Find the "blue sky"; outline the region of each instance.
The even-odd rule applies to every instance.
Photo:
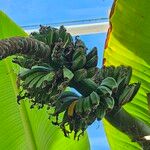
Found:
[[[112,3],[113,0],[48,0],[14,0],[0,0],[0,10],[2,10],[18,24],[21,26],[39,25],[42,24],[51,24],[61,22],[68,22],[76,20],[81,20],[97,18],[108,18],[108,11],[111,7]],[[88,130],[91,146],[91,150],[109,150],[108,144],[106,138],[103,127],[102,123],[96,121],[93,125],[88,128]],[[102,61],[103,49],[106,36],[106,32],[105,34],[101,34],[85,35],[80,36],[81,39],[84,40],[89,49],[90,49],[95,46],[98,47],[99,53],[99,64],[97,65],[101,66]]]

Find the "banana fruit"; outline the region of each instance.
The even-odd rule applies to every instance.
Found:
[[[100,102],[100,98],[98,94],[97,93],[93,91],[90,95],[90,99],[92,106],[93,109],[96,109]]]
[[[105,86],[109,88],[110,90],[115,91],[118,89],[118,85],[114,78],[110,77],[105,78],[103,81],[102,81],[100,85],[103,86]]]
[[[82,80],[86,78],[87,76],[87,70],[85,69],[80,69],[74,72],[74,80],[78,81],[77,82]]]
[[[96,67],[98,62],[98,57],[97,48],[94,47],[90,53],[86,56],[86,63],[85,67],[87,68]]]

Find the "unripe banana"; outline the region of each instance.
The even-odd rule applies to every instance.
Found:
[[[97,88],[96,92],[101,96],[105,96],[105,97],[113,95],[112,94],[112,89],[111,91],[108,87],[104,86],[101,86],[101,85]]]
[[[140,84],[139,83],[135,83],[133,84],[128,85],[130,86],[126,86],[126,87],[121,95],[120,94],[118,105],[121,106],[125,104],[126,103],[127,103],[132,100],[133,96],[134,97],[138,90],[140,86]]]
[[[107,76],[108,77],[109,76],[110,77],[114,77],[114,73],[115,67],[113,66],[107,66],[109,67],[105,67],[107,68],[107,73],[108,71]]]
[[[36,85],[40,79],[42,76],[43,78],[43,74],[40,74],[37,76],[29,83],[28,88],[30,89],[36,86]]]
[[[114,79],[116,79],[117,80],[119,76],[121,69],[122,71],[122,66],[119,66],[115,68],[114,73],[114,77],[113,75]]]
[[[90,95],[90,99],[92,106],[94,109],[98,106],[100,102],[100,98],[98,94],[97,93],[93,91]]]
[[[91,78],[98,72],[98,68],[94,67],[87,69],[87,78]]]
[[[47,67],[39,66],[36,66],[32,67],[32,69],[28,69],[22,72],[18,75],[21,80],[24,80],[29,76],[35,73],[36,72],[48,72],[52,69],[48,69]]]
[[[114,101],[113,97],[109,96],[111,97],[106,97],[105,99],[106,107],[109,109],[113,109],[114,105],[115,105],[115,101]]]
[[[87,87],[88,93],[91,93],[96,90],[98,86],[92,79],[88,78],[89,79],[84,79],[80,81],[80,85],[86,87]],[[89,94],[85,93],[85,97],[86,96]],[[84,90],[84,89],[83,88],[83,90]]]
[[[110,90],[115,91],[117,90],[118,86],[118,85],[114,78],[110,77],[105,78],[101,83],[101,86],[105,86],[109,88]]]
[[[134,83],[130,85],[134,85],[134,91],[131,97],[130,96],[130,101],[127,102],[129,102],[133,99],[139,90],[139,89],[141,85],[141,83],[137,82],[139,83]]]
[[[63,98],[70,97],[79,97],[76,93],[69,91],[66,91],[62,92],[58,98],[58,100],[65,99]]]
[[[131,79],[132,73],[132,67],[127,67],[127,71],[126,80],[125,81],[126,85],[128,85]]]
[[[45,76],[43,79],[42,88],[46,87],[48,85],[52,84],[54,80],[55,76],[55,72],[53,71],[51,72],[46,75]]]
[[[65,39],[64,40],[65,44],[64,44],[63,48],[67,47],[69,44],[73,42],[73,41],[72,37],[70,33],[66,33]]]
[[[40,66],[34,66],[30,69],[32,69],[36,71],[37,71],[41,72],[39,71],[44,72],[54,71],[54,69],[53,68],[49,66],[50,67]]]
[[[59,31],[59,35],[63,42],[64,41],[65,43],[66,34],[66,30],[63,25],[61,27],[60,25]]]
[[[70,80],[72,79],[74,75],[72,71],[69,69],[65,67],[63,69],[63,74],[64,80],[66,77],[69,81]]]
[[[47,41],[47,46],[48,44],[51,49],[52,47],[53,42],[52,44],[53,41],[53,38],[54,32],[52,28],[49,28],[49,31],[46,37]]]
[[[83,101],[84,103],[83,98],[80,98],[77,103],[75,109],[76,114],[81,115],[83,112]]]
[[[75,50],[73,54],[72,60],[74,61],[76,59],[80,56],[86,55],[84,53],[84,49],[81,47],[80,47],[76,49]]]
[[[97,108],[96,111],[96,116],[98,121],[102,120],[105,116],[106,115],[106,111],[105,107],[101,106]]]
[[[96,67],[98,62],[98,56],[94,56],[89,60],[87,61],[85,67],[88,68],[92,67]]]
[[[77,82],[82,80],[86,78],[87,76],[87,70],[85,69],[80,69],[74,72],[74,80],[78,81]]]
[[[59,36],[59,32],[58,29],[54,29],[53,27],[54,34],[53,32],[53,39],[52,43],[58,42],[60,38]]]
[[[26,77],[23,83],[23,86],[27,88],[28,88],[29,85],[31,81],[40,75],[42,75],[38,72],[34,72],[36,73],[32,73],[30,76]]]
[[[79,69],[83,68],[86,62],[86,56],[83,55],[78,57],[72,62],[72,69],[75,70],[79,70]]]
[[[45,73],[39,80],[36,85],[36,88],[43,88],[43,84],[45,80]]]
[[[83,110],[85,114],[89,114],[91,111],[92,107],[89,96],[88,96],[84,98],[83,99]]]

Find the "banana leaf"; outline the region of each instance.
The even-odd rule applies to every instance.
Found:
[[[150,93],[150,39],[150,8],[149,10],[150,5],[149,1],[145,0],[116,0],[113,5],[112,10],[110,16],[110,26],[107,37],[105,50],[104,55],[104,65],[108,66],[109,65],[116,65],[114,66],[121,65],[132,66],[133,72],[132,82],[141,82],[141,87],[138,93],[132,102],[128,104],[124,107],[126,111],[146,124],[150,126],[150,113],[148,109],[147,97],[147,93]],[[126,135],[119,131],[111,125],[105,119],[104,123],[105,129],[110,146],[111,150],[118,150],[122,149],[127,150],[140,150],[141,148],[136,142],[132,142]],[[136,133],[136,128],[135,131]]]
[[[45,108],[41,110],[35,109],[30,110],[30,105],[28,101],[22,101],[20,106],[18,105],[16,99],[18,92],[16,81],[16,74],[19,68],[11,63],[11,58],[2,61],[0,61],[0,149],[3,150],[28,150],[26,149],[33,150],[52,150],[61,149],[66,150],[70,149],[74,150],[79,149],[83,150],[83,149],[87,150],[91,148],[90,147],[88,138],[87,134],[79,141],[73,140],[73,137],[68,138],[64,137],[62,131],[57,127],[51,124],[50,120],[48,120],[48,114]],[[1,11],[0,12],[0,39],[2,39],[14,36],[27,36],[27,34],[18,26]]]

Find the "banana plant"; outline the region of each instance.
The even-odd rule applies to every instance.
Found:
[[[145,140],[144,137],[150,134],[150,129],[149,125],[139,118],[132,115],[127,111],[129,110],[122,107],[127,103],[131,102],[140,89],[141,81],[138,77],[133,81],[132,72],[134,68],[131,64],[125,63],[119,63],[117,67],[114,63],[108,63],[107,58],[109,54],[106,49],[104,65],[101,69],[97,67],[98,56],[97,55],[97,50],[94,46],[90,53],[87,53],[87,48],[83,41],[76,37],[74,42],[70,34],[66,32],[65,28],[62,25],[59,29],[41,26],[39,32],[34,32],[28,37],[13,37],[6,39],[0,41],[0,58],[5,60],[5,58],[14,55],[13,62],[23,68],[17,76],[17,80],[19,92],[17,98],[17,102],[20,104],[25,99],[29,100],[30,108],[36,107],[43,110],[46,106],[50,111],[50,120],[54,117],[57,119],[52,123],[61,129],[66,137],[70,137],[70,133],[74,132],[74,139],[79,139],[81,135],[83,135],[88,126],[92,124],[96,120],[106,119],[106,125],[112,125],[124,133],[133,141],[129,144],[137,148],[142,147],[145,149],[149,149],[149,141]],[[82,95],[80,96],[70,91],[64,90],[68,87],[73,87]],[[109,48],[109,40],[110,36],[108,36],[108,40],[106,42],[106,48]],[[133,143],[138,143],[138,145],[132,144]],[[111,15],[114,11],[113,8]],[[130,82],[131,77],[132,77],[132,81]],[[55,112],[51,112],[52,109]]]
[[[17,101],[19,105],[22,100],[28,99],[31,109],[35,107],[39,109],[44,109],[46,106],[49,111],[49,117],[53,124],[58,126],[63,132],[65,137],[69,137],[72,132],[74,132],[74,138],[79,140],[80,136],[84,134],[88,126],[92,124],[96,119],[99,120],[103,119],[104,117],[115,126],[113,117],[119,114],[127,114],[123,110],[122,106],[132,100],[140,88],[140,82],[133,83],[129,83],[132,75],[132,67],[121,65],[117,67],[111,66],[99,68],[97,66],[98,61],[97,48],[95,47],[87,54],[87,48],[83,41],[77,37],[76,37],[74,42],[72,37],[63,26],[58,29],[48,26],[41,26],[38,32],[33,32],[27,37],[16,36],[1,40],[0,43],[0,59],[2,60],[10,56],[15,55],[12,60],[13,63],[17,64],[22,68],[17,75],[17,82],[18,90]],[[82,95],[80,96],[75,93],[70,91],[66,91],[67,86],[74,88]],[[134,123],[129,114],[130,124]],[[132,132],[127,132],[132,139]],[[139,130],[143,131],[140,125]],[[141,123],[141,125],[147,127],[146,125]],[[56,118],[55,121],[51,119]]]

